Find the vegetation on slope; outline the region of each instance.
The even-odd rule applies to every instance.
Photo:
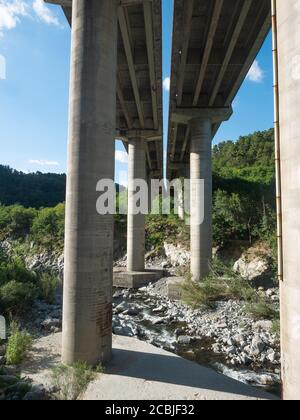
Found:
[[[273,247],[275,253],[276,234],[274,149],[273,129],[263,132],[258,132],[246,137],[241,137],[235,144],[231,141],[218,144],[213,150],[213,192],[213,230],[215,246],[224,246],[229,242],[239,240],[251,242],[258,240],[266,242]],[[64,234],[64,204],[59,204],[54,207],[46,208],[49,197],[53,203],[53,195],[57,194],[54,202],[64,199],[64,176],[36,174],[26,175],[13,171],[8,168],[0,167],[0,177],[3,181],[0,185],[0,207],[0,241],[8,238],[21,241],[33,242],[37,246],[52,250],[62,251]],[[189,228],[173,214],[169,216],[148,216],[146,224],[147,249],[159,249],[165,241],[188,244],[189,240]],[[116,219],[116,235],[125,241],[126,231],[126,216],[118,215]],[[32,201],[32,195],[27,193],[28,186],[35,192],[37,199],[33,202],[31,207],[25,204]],[[17,190],[12,187],[10,199],[3,200],[12,182]],[[117,202],[126,201],[126,192],[122,191],[118,196]],[[7,202],[18,202],[20,194],[25,205],[14,204],[6,207]],[[38,185],[43,185],[42,192]],[[62,188],[61,194],[56,192]],[[41,202],[42,207],[37,209]]]

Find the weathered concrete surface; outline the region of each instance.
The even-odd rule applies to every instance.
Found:
[[[173,278],[169,278],[167,282],[167,289],[168,297],[173,300],[182,300],[182,286],[184,282],[184,278],[178,277],[171,277]]]
[[[257,400],[261,399],[274,400],[274,397],[261,391],[238,382],[172,354],[135,339],[123,337],[113,336],[113,359],[102,375],[98,375],[97,379],[91,383],[83,397],[84,400],[207,400]],[[43,384],[47,387],[51,386],[51,369],[60,362],[61,334],[55,334],[35,341],[30,360],[25,363],[22,368],[22,373],[38,384]]]
[[[128,200],[127,247],[127,268],[128,272],[140,272],[144,270],[145,266],[145,214],[134,214],[134,202],[135,194],[137,193],[135,184],[136,180],[146,180],[146,164],[145,141],[141,138],[129,139],[128,150]]]
[[[100,216],[96,210],[96,202],[99,195],[96,190],[97,183],[103,179],[114,179],[114,168],[116,109],[117,45],[117,0],[103,0],[73,0],[73,11],[71,69],[69,120],[68,165],[66,208],[64,301],[63,320],[63,362],[72,363],[82,360],[91,364],[107,361],[111,355],[112,293],[113,261],[113,215]]]
[[[285,400],[300,400],[300,275],[300,274],[300,158],[300,29],[300,0],[286,0],[285,2],[277,1],[278,50],[279,68],[280,138],[281,160],[283,227],[283,281],[281,285],[282,321],[282,351],[284,396]]]
[[[137,289],[146,286],[159,280],[164,277],[164,270],[146,270],[142,272],[131,272],[125,271],[121,269],[114,269],[114,278],[113,283],[114,287],[120,288],[131,289]]]

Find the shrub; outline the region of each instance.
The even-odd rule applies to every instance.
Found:
[[[87,364],[82,362],[79,362],[72,366],[61,365],[54,369],[52,373],[52,380],[54,387],[59,390],[57,397],[61,400],[78,400],[87,388],[88,384],[95,379],[96,374]],[[100,373],[100,370],[98,369],[97,373]]]
[[[33,237],[36,242],[41,245],[49,249],[58,248],[63,246],[64,236],[64,225],[65,205],[61,204],[53,208],[47,208],[40,210],[36,218],[33,223],[32,232]]]
[[[54,303],[55,297],[55,293],[57,289],[59,283],[58,279],[55,275],[46,272],[41,274],[39,279],[39,283],[40,297],[44,300],[49,304],[50,304]]]
[[[183,300],[190,306],[195,308],[203,306],[214,307],[216,302],[224,300],[228,300],[232,299],[246,301],[253,299],[256,293],[247,280],[243,279],[240,275],[236,273],[229,267],[217,260],[214,260],[209,276],[201,282],[196,282],[192,280],[191,275],[188,275],[185,282],[182,287],[183,293]]]
[[[38,290],[36,285],[29,283],[22,283],[12,280],[0,288],[0,308],[3,313],[8,314],[21,314],[25,312],[30,309],[34,301],[38,295]]]
[[[189,238],[190,234],[189,230],[189,226],[186,225],[184,221],[180,220],[177,216],[173,215],[165,216],[153,215],[149,215],[146,219],[146,246],[148,250],[154,248],[158,250],[163,247],[164,242],[172,243],[176,244],[180,243],[185,244],[189,247]]]
[[[249,303],[245,306],[245,312],[255,320],[267,320],[278,321],[279,319],[279,312],[275,307],[274,305],[268,303],[262,298],[261,297],[258,301]]]
[[[19,205],[15,205],[7,207],[0,206],[0,239],[4,239],[4,238],[9,236],[15,239],[23,238],[25,236],[29,234],[35,217],[36,217],[37,211],[31,208],[25,208]]]
[[[25,331],[20,330],[19,326],[16,322],[12,322],[10,328],[10,335],[8,341],[6,353],[6,363],[9,365],[18,365],[23,361],[25,357],[27,352],[31,349],[33,340],[30,334]]]
[[[281,328],[281,324],[280,319],[276,319],[273,321],[272,332],[276,334],[280,334]]]

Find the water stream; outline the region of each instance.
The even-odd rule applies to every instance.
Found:
[[[179,322],[175,319],[171,319],[166,313],[165,309],[160,303],[159,299],[140,292],[130,292],[119,290],[115,290],[114,299],[114,318],[113,325],[115,334],[134,336],[151,344],[172,352],[182,357],[195,362],[203,366],[211,368],[232,378],[251,385],[262,388],[258,384],[260,375],[274,375],[274,368],[269,365],[263,366],[251,366],[251,368],[244,366],[234,367],[230,364],[226,355],[218,354],[214,353],[211,347],[214,343],[213,339],[202,337],[193,338],[188,336],[189,325],[185,322]],[[264,386],[263,389],[277,396],[281,396],[281,387],[279,383]]]

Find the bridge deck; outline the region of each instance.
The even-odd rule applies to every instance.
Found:
[[[265,0],[174,0],[172,68],[170,100],[170,117],[168,147],[168,173],[171,178],[179,175],[181,165],[189,162],[189,150],[190,132],[188,127],[172,121],[177,108],[202,108],[213,108],[230,106],[249,70],[265,39],[271,27],[271,1]],[[220,125],[215,125],[212,130],[215,134]]]
[[[163,159],[162,124],[162,27],[161,0],[122,0],[123,7],[119,7],[118,17],[119,23],[118,52],[117,110],[117,118],[116,137],[124,140],[128,137],[134,136],[137,129],[147,140],[147,159],[148,169],[158,176],[162,176]],[[46,0],[47,2],[61,5],[70,24],[72,20],[72,0]]]

